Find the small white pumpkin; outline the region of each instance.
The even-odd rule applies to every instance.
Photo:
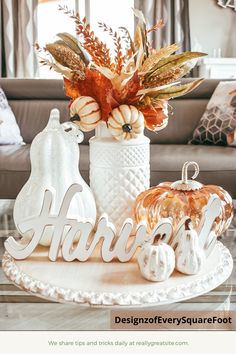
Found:
[[[174,270],[175,266],[175,255],[174,251],[171,246],[161,241],[165,237],[160,235],[155,236],[152,244],[148,242],[144,244],[138,256],[138,262],[141,273],[145,279],[152,281],[164,281],[169,278]]]
[[[113,109],[108,117],[108,127],[112,135],[118,140],[128,140],[133,138],[137,138],[139,135],[143,133],[144,127],[144,117],[142,113],[135,107],[131,105],[121,105]]]
[[[186,274],[191,275],[197,274],[201,269],[204,264],[206,258],[203,250],[199,245],[199,240],[197,232],[193,228],[192,224],[191,219],[187,219],[185,223],[185,230],[181,236],[178,244],[175,250],[176,262],[176,269],[182,273]]]
[[[74,100],[70,107],[70,113],[71,121],[78,125],[81,130],[85,132],[91,131],[92,130],[96,127],[101,118],[101,112],[100,108],[98,104],[92,97],[86,96],[80,96]]]

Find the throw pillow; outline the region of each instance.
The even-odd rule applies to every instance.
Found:
[[[9,105],[6,97],[4,92],[0,87],[0,145],[17,144],[21,144],[23,143],[23,139],[20,133],[20,130],[17,124],[14,114],[11,109]]]
[[[233,95],[236,85],[236,81],[231,81],[229,82],[220,82],[216,88],[212,96],[209,101],[205,112],[200,120],[198,125],[194,131],[193,137],[190,141],[191,144],[223,145],[227,145],[227,136],[231,133],[236,129],[236,96]]]
[[[234,130],[234,131],[227,134],[227,142],[228,146],[236,146],[236,130]]]

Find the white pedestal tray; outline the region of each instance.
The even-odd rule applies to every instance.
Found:
[[[228,250],[222,243],[218,241],[214,249],[208,258],[205,266],[199,274],[192,276],[186,276],[176,271],[166,282],[155,283],[144,280],[139,271],[136,259],[126,263],[115,262],[107,263],[103,262],[99,256],[95,256],[86,262],[66,262],[60,259],[56,262],[51,262],[47,256],[47,250],[40,246],[28,259],[19,261],[15,260],[5,251],[2,264],[3,269],[7,277],[17,286],[37,296],[53,301],[67,303],[84,304],[96,306],[109,306],[116,307],[123,306],[134,307],[159,305],[182,301],[188,299],[207,293],[221,284],[230,276],[233,268],[233,262],[231,254]]]

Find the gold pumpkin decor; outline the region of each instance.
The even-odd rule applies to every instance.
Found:
[[[124,139],[128,140],[132,138],[136,138],[143,133],[144,127],[144,117],[141,111],[138,110],[135,106],[129,105],[121,105],[112,110],[108,118],[108,127],[111,134],[118,140],[124,140]]]
[[[217,236],[221,235],[229,226],[232,220],[233,214],[233,206],[232,199],[226,190],[218,186],[212,185],[205,185],[193,180],[199,175],[199,165],[195,162],[194,161],[184,163],[182,171],[182,180],[174,182],[164,182],[141,193],[137,198],[135,205],[135,216],[137,223],[141,221],[146,221],[150,233],[151,231],[161,218],[172,217],[173,221],[174,229],[182,218],[186,216],[190,217],[193,223],[195,230],[198,226],[202,217],[203,207],[207,205],[209,198],[215,193],[221,200],[221,211],[220,216],[216,218],[214,225],[214,230]],[[188,176],[188,166],[193,165],[195,169],[195,173],[189,181]]]

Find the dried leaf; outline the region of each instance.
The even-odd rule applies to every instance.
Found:
[[[92,64],[92,67],[97,68],[95,69],[103,75],[110,80],[114,79],[117,75],[112,71],[108,68],[106,67],[102,67],[95,64]]]
[[[151,77],[146,84],[145,82],[144,87],[146,88],[153,88],[155,87],[167,85],[177,80],[184,75],[184,69],[177,67],[161,74],[160,75]]]
[[[139,48],[143,43],[142,39],[142,35],[140,27],[137,27],[136,29],[134,41],[135,45],[135,48]]]
[[[134,41],[135,51],[137,51],[138,50],[140,45],[142,45],[144,52],[144,57],[147,57],[148,55],[148,43],[147,38],[146,23],[145,18],[142,12],[143,11],[141,11],[137,9],[133,9],[134,15],[138,18],[138,22],[135,33]]]
[[[67,46],[71,49],[77,54],[79,55],[86,65],[88,65],[89,61],[90,61],[88,56],[87,54],[80,45],[76,37],[68,33],[62,32],[64,33],[58,33],[57,36],[63,40]]]
[[[132,56],[135,52],[135,50],[134,43],[128,30],[126,27],[119,27],[120,30],[124,32],[124,37],[123,37],[127,44],[126,50],[127,52],[127,59],[131,58]]]
[[[149,29],[148,28],[147,33],[150,33],[157,30],[157,29],[162,28],[164,27],[164,23],[163,20],[159,20],[156,24]]]
[[[152,94],[153,93],[149,93],[149,96],[155,97],[157,99],[161,99],[168,100],[172,98],[181,96],[186,94],[190,92],[196,88],[202,83],[203,79],[200,79],[183,85],[179,85],[171,87],[161,90],[157,91]]]
[[[143,61],[145,57],[145,55],[144,50],[142,45],[140,45],[140,46],[137,53],[137,57],[135,65],[135,70],[141,71],[140,70],[140,69],[142,65]]]
[[[135,16],[136,17],[137,17],[140,23],[145,24],[146,24],[146,21],[144,15],[142,11],[136,8],[133,8],[133,12]]]
[[[181,67],[182,72],[181,76],[178,77],[181,78],[187,74],[191,71],[193,67],[187,63],[188,64],[186,64],[182,66]]]
[[[151,88],[143,89],[139,90],[138,93],[139,95],[143,96],[148,97],[149,94],[152,97],[156,92],[161,90],[172,86],[177,85],[181,82],[179,81],[165,85]]]
[[[195,52],[184,52],[184,53],[172,55],[167,58],[164,58],[159,61],[155,66],[151,72],[145,76],[145,81],[146,79],[147,81],[150,76],[158,75],[164,72],[174,68],[182,65],[186,62],[193,59],[201,57],[206,55],[205,53]]]
[[[141,68],[141,73],[145,73],[150,71],[153,67],[157,65],[157,64],[161,59],[169,56],[177,50],[179,49],[179,45],[175,44],[172,44],[172,45],[162,48],[161,49],[157,51],[155,50],[144,62]]]
[[[72,70],[77,73],[78,77],[83,80],[85,79],[85,71],[86,67],[85,64],[79,55],[77,54],[72,50],[65,44],[63,43],[58,42],[56,43],[47,44],[46,47],[47,51],[52,55],[55,60],[63,66],[70,68]]]

